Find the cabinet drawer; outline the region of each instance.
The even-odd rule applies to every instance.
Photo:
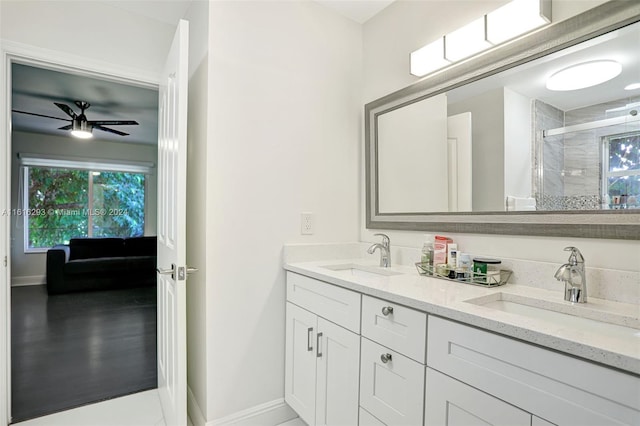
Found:
[[[298,274],[287,272],[287,300],[316,314],[328,320],[344,327],[360,335],[360,294],[355,292]]]
[[[359,413],[359,421],[358,426],[386,426],[385,424],[380,421],[368,412],[361,407],[360,406]]]
[[[443,426],[472,425],[476,424],[491,425],[531,426],[531,415],[524,411],[434,370],[427,368],[426,379],[425,426]]]
[[[555,424],[566,425],[640,424],[640,378],[513,339],[436,317],[430,316],[428,326],[428,366],[433,368]]]
[[[387,347],[405,355],[423,364],[425,363],[426,330],[427,324],[426,314],[394,303],[364,295],[362,305],[362,335]]]
[[[425,366],[396,352],[382,346],[365,338],[361,339],[361,345],[360,406],[366,410],[383,423],[396,426],[407,425],[422,425],[423,414]],[[384,363],[381,357],[385,355],[390,355],[391,359]]]

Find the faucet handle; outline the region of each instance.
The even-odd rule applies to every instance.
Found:
[[[571,253],[568,260],[568,263],[573,266],[577,265],[579,263],[584,263],[585,260],[578,248],[571,246],[564,248],[564,251],[570,251]]]
[[[378,236],[382,237],[382,244],[386,247],[388,248],[390,244],[390,239],[386,234],[380,233],[375,233],[374,236]]]

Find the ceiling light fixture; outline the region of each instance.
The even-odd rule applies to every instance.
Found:
[[[82,121],[74,118],[73,122],[73,126],[71,132],[72,136],[82,139],[87,139],[92,138],[92,126],[88,125],[86,121]]]
[[[531,31],[547,24],[551,22],[551,0],[514,0],[486,15],[487,21],[487,32],[486,37],[488,41],[495,45],[499,44]]]
[[[633,90],[640,89],[640,82],[636,83],[633,83],[628,85],[624,87],[624,90],[631,91],[629,90]]]
[[[514,0],[500,8],[466,25],[411,53],[411,74],[421,77],[458,61],[469,57],[509,40],[543,26],[551,22],[551,0]],[[440,51],[441,47],[444,51]]]
[[[455,62],[464,59],[489,48],[491,45],[485,38],[485,18],[482,17],[444,36],[445,42],[445,58],[450,61]]]
[[[444,58],[444,38],[441,38],[411,53],[411,74],[418,76],[422,76],[441,68],[452,63]]]
[[[547,79],[546,85],[547,89],[555,91],[567,91],[576,90],[593,86],[603,83],[612,79],[619,75],[622,70],[622,65],[616,61],[610,60],[598,60],[573,65],[556,72]]]

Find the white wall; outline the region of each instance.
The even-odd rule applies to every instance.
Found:
[[[204,421],[204,411],[207,406],[207,370],[209,366],[207,360],[209,344],[207,340],[207,293],[212,292],[212,286],[207,285],[208,277],[214,271],[207,266],[207,253],[210,240],[207,236],[207,202],[211,198],[206,188],[208,166],[207,162],[208,112],[208,34],[209,13],[208,2],[199,1],[193,3],[185,17],[189,22],[189,90],[188,97],[187,194],[187,264],[199,268],[198,272],[190,276],[186,287],[187,301],[187,380],[190,393],[188,403],[189,415],[196,426]]]
[[[473,211],[503,211],[505,203],[503,189],[505,180],[504,171],[506,166],[504,154],[505,105],[504,90],[500,87],[465,100],[448,105],[448,115],[450,116],[466,112],[472,112],[472,191],[473,195],[472,204]]]
[[[532,197],[532,179],[530,171],[532,170],[531,152],[532,148],[532,122],[531,99],[505,87],[504,92],[504,183],[503,202],[506,196]]]
[[[355,241],[358,237],[358,161],[361,148],[361,26],[313,2],[228,1],[210,3],[209,76],[209,137],[207,143],[207,232],[207,286],[213,289],[207,300],[208,341],[214,349],[207,357],[208,368],[207,419],[217,419],[253,406],[282,398],[284,393],[285,280],[282,265],[282,249],[285,242]],[[300,236],[300,212],[314,212],[315,235]]]
[[[149,162],[157,165],[157,147],[153,145],[132,144],[95,140],[88,143],[74,138],[21,132],[12,132],[12,144],[11,205],[12,209],[23,208],[18,205],[19,181],[19,161],[16,153],[43,154],[81,158],[90,158],[98,160],[120,160]],[[29,280],[45,277],[46,273],[46,253],[24,253],[24,229],[22,217],[14,216],[11,219],[11,266],[12,284],[35,284]],[[156,235],[156,215],[157,181],[154,167],[152,174],[148,175],[146,184],[145,235]]]
[[[0,38],[46,49],[84,57],[89,62],[98,61],[130,69],[143,70],[157,75],[164,64],[165,57],[172,40],[175,26],[128,12],[116,6],[118,2],[100,1],[44,1],[21,0],[17,1],[0,1],[2,10],[0,26]]]
[[[364,24],[364,104],[418,80],[409,75],[409,53],[425,44],[497,7],[502,2],[486,1],[455,1],[396,2],[385,9],[378,15]],[[640,270],[638,258],[640,242],[632,241],[568,238],[550,238],[519,236],[452,234],[461,249],[472,253],[503,257],[511,257],[561,263],[566,260],[566,254],[561,250],[568,245],[578,246],[586,257],[588,266],[636,271]],[[556,22],[567,18],[604,2],[598,1],[553,0],[553,14]],[[388,231],[392,244],[416,247],[422,246],[423,234],[418,232]],[[364,209],[362,209],[361,241],[376,241],[373,232],[364,228]],[[364,178],[362,178],[361,195],[361,205],[364,205]],[[364,176],[364,167],[361,167],[361,176]]]

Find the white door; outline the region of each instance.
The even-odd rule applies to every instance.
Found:
[[[159,94],[158,171],[158,258],[158,301],[157,305],[158,319],[158,387],[165,421],[168,426],[187,424],[186,394],[186,294],[185,285],[187,272],[186,267],[186,194],[187,95],[188,73],[188,21],[180,20],[161,79]]]
[[[285,400],[308,425],[314,425],[315,415],[316,369],[317,319],[316,315],[287,301],[286,306],[286,339],[285,382]]]
[[[449,212],[468,212],[472,211],[472,115],[469,111],[460,114],[448,117],[447,124],[447,157],[448,161],[449,203]]]
[[[359,395],[359,375],[360,337],[354,333],[319,317],[318,322],[318,344],[316,349],[317,363],[316,406],[315,426],[328,425],[358,425]]]
[[[448,426],[489,425],[530,426],[533,418],[530,414],[513,406],[430,368],[427,368],[426,381],[425,426]]]

